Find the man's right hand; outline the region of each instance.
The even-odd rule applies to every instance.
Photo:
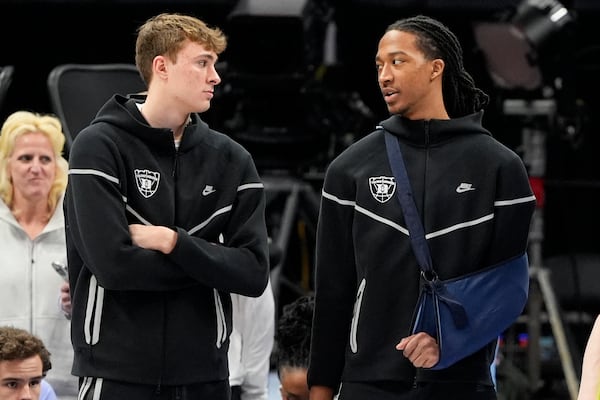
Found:
[[[403,355],[410,360],[415,367],[422,368],[430,368],[436,365],[439,361],[439,347],[436,340],[431,336],[424,332],[420,332],[404,338],[396,345],[396,349],[403,351]]]

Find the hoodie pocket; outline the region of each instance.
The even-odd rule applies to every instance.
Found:
[[[217,290],[213,288],[214,298],[214,302],[216,310],[216,347],[219,348],[224,344],[227,338],[227,329],[223,306],[220,296]]]
[[[95,276],[91,276],[89,284],[85,315],[84,334],[86,343],[92,345],[97,344],[99,339],[104,300],[104,288],[99,285]]]
[[[366,280],[367,279],[363,278],[359,285],[354,306],[353,315],[351,324],[350,337],[350,347],[352,352],[355,353],[358,351],[357,337],[357,333],[359,318],[361,310],[361,305],[366,284]]]

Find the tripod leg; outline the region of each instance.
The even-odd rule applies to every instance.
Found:
[[[541,325],[540,316],[542,311],[543,301],[537,277],[537,271],[541,268],[542,262],[543,220],[543,210],[539,208],[534,211],[530,232],[529,256],[530,260],[530,288],[527,315],[528,313],[527,326],[529,341],[527,350],[528,356],[528,372],[531,388],[535,393],[542,385],[541,372],[540,349]]]
[[[579,384],[573,364],[572,356],[569,349],[556,298],[549,279],[548,271],[542,268],[537,271],[537,277],[546,308],[549,315],[549,319],[553,334],[555,338],[563,369],[571,400],[576,400],[579,388]]]
[[[290,236],[293,228],[299,200],[299,187],[295,184],[292,188],[286,199],[281,222],[277,236],[275,239],[276,244],[281,251],[281,257],[279,263],[271,271],[271,282],[276,304],[278,304],[280,290],[281,272],[286,258]]]

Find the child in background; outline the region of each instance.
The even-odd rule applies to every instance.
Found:
[[[308,294],[283,307],[283,311],[278,321],[276,335],[278,347],[277,358],[277,371],[280,382],[280,391],[282,400],[309,400],[309,391],[307,381],[307,373],[311,334],[312,317],[314,306],[314,298],[312,294]]]

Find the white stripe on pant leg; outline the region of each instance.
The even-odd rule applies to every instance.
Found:
[[[82,400],[86,398],[85,397],[87,393],[90,388],[92,381],[93,383],[93,378],[87,377],[83,377],[83,382],[79,390],[78,396],[78,400]]]
[[[97,378],[96,382],[94,386],[94,391],[92,400],[99,400],[100,398],[102,387],[103,382],[103,378]]]

